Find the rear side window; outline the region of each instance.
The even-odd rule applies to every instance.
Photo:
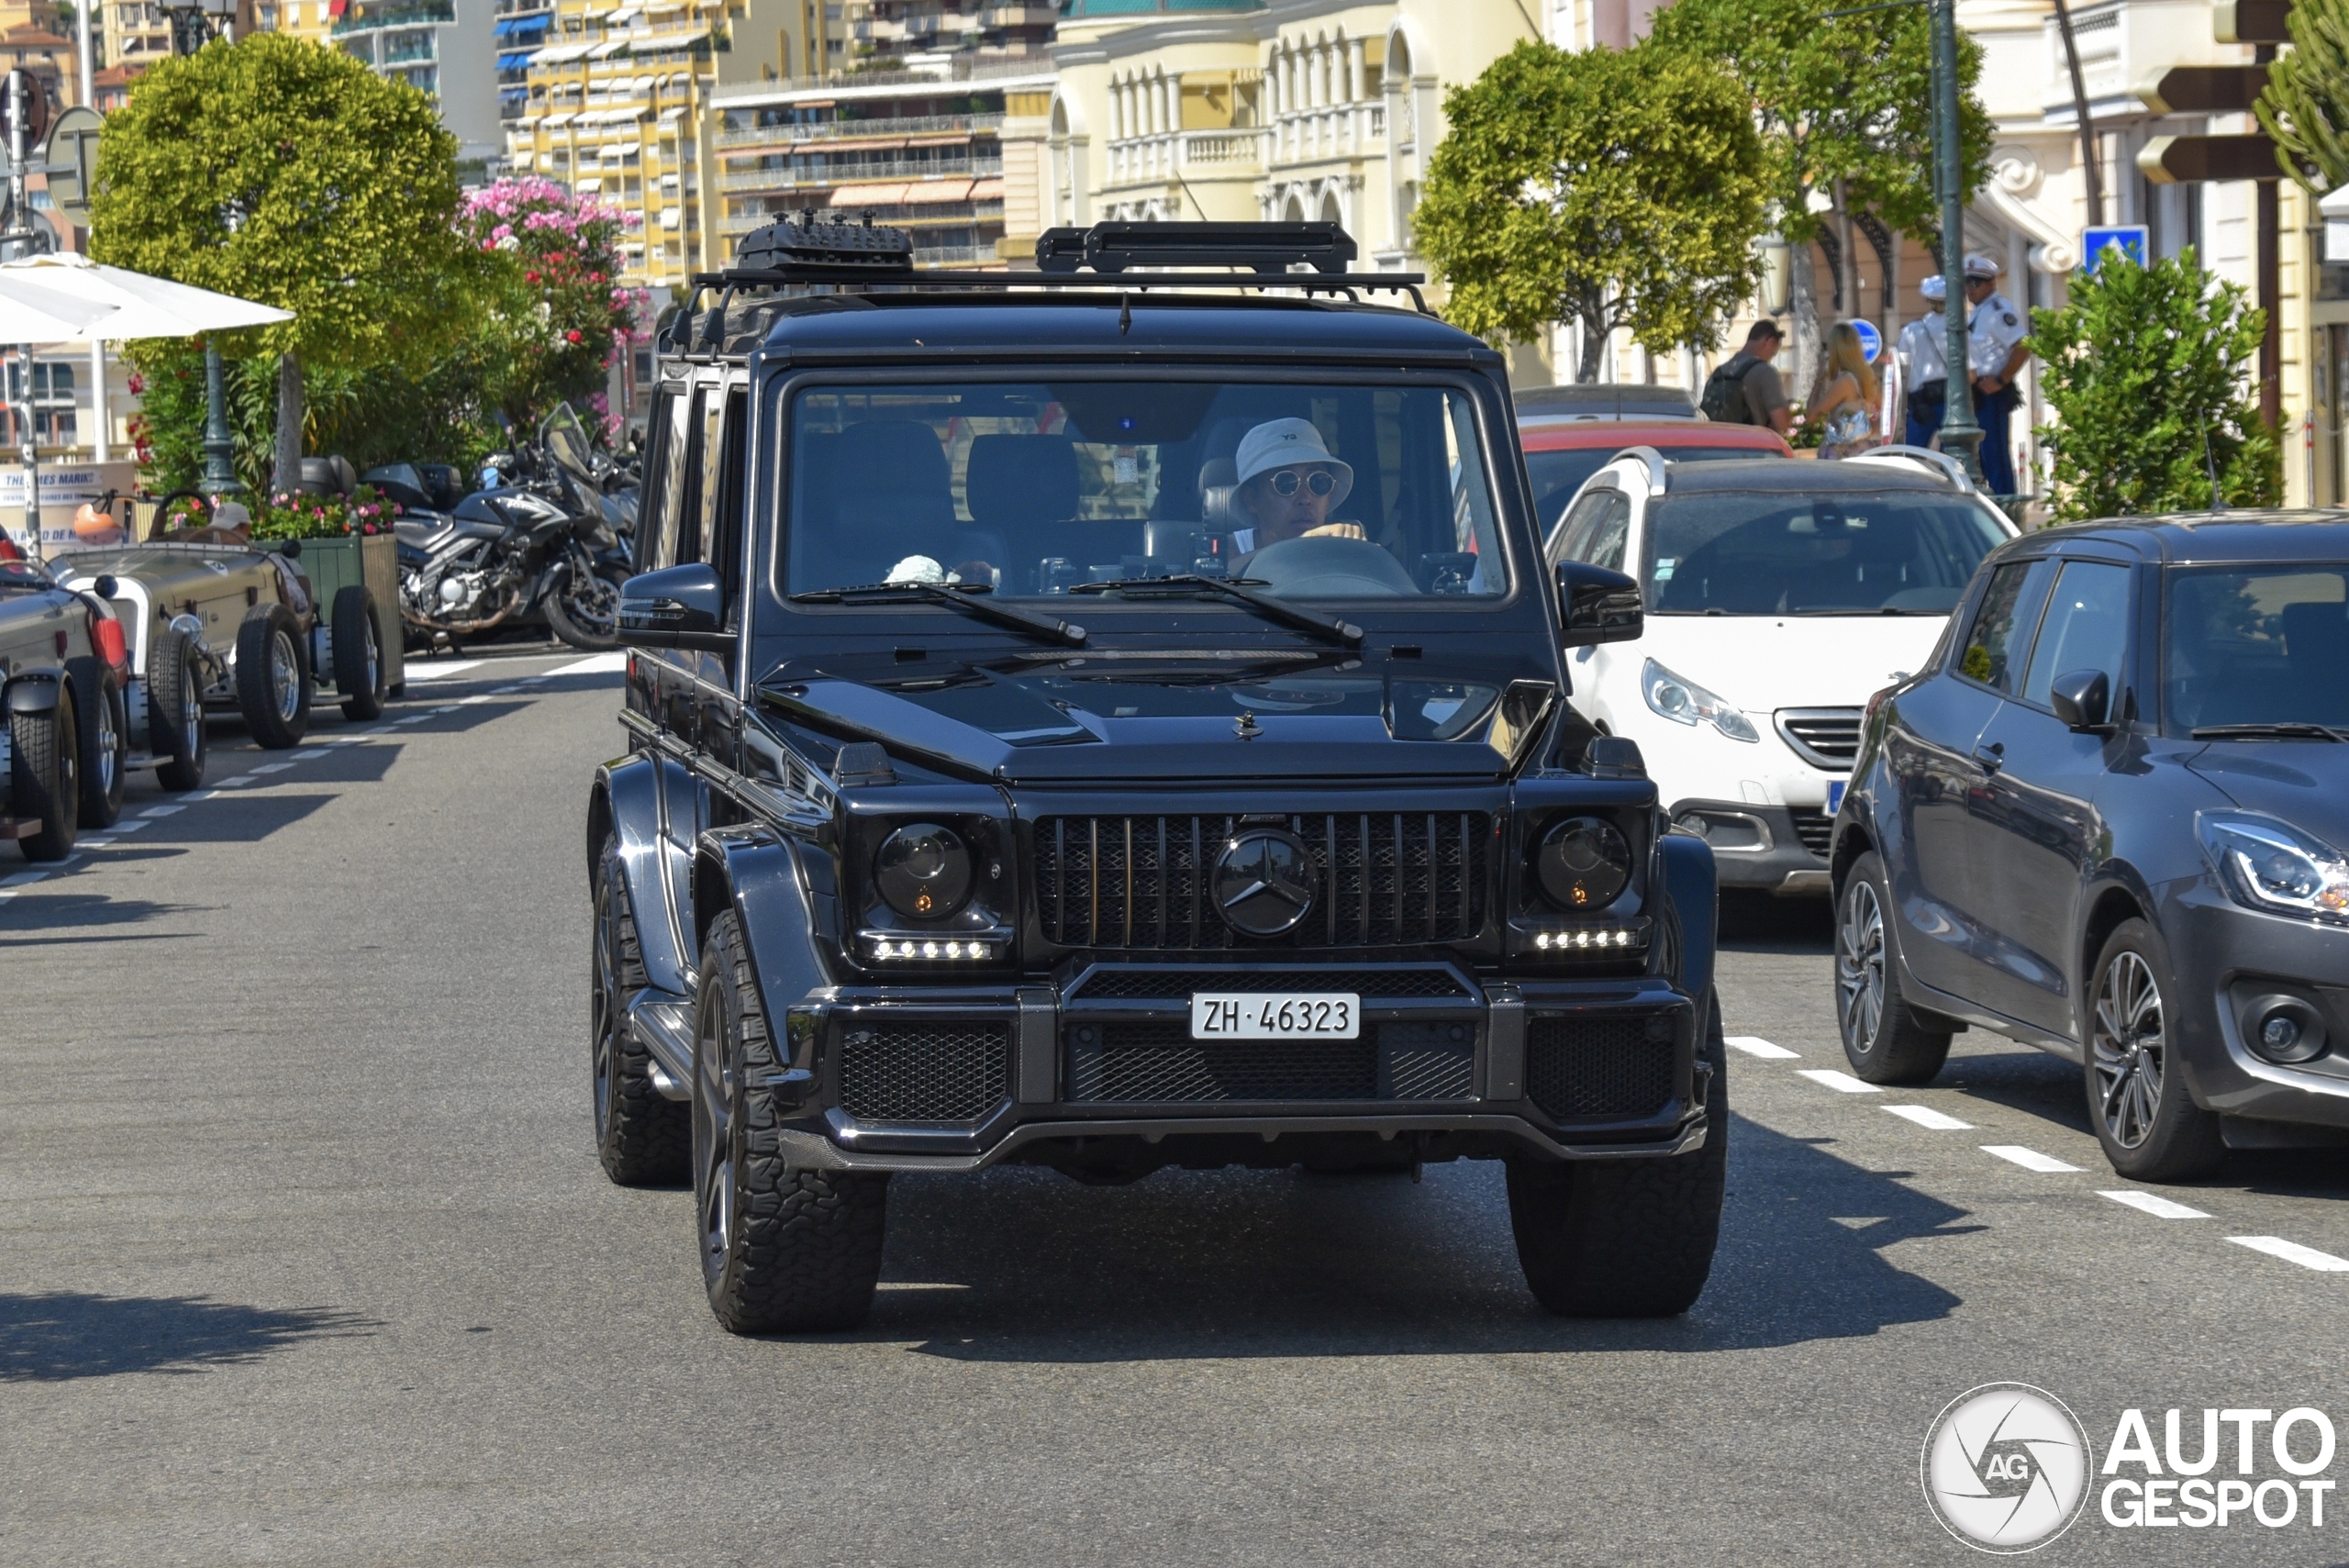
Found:
[[[2090,670],[2104,673],[2115,701],[2120,696],[2130,614],[2130,572],[2122,565],[2076,561],[2064,563],[2036,641],[2022,690],[2023,700],[2047,707],[2052,684],[2059,677]]]
[[[689,463],[688,397],[685,387],[663,389],[656,397],[649,417],[646,495],[649,501],[642,537],[651,544],[651,564],[658,569],[677,563],[681,528],[686,508],[685,500]]]
[[[1965,678],[2012,695],[2019,690],[2025,666],[2024,658],[2054,574],[2054,562],[2043,560],[2003,564],[1997,569],[1970,624],[1959,657],[1958,673]]]
[[[1599,523],[1606,516],[1614,492],[1599,490],[1586,493],[1575,502],[1557,530],[1555,548],[1550,552],[1553,562],[1588,560],[1587,550]]]

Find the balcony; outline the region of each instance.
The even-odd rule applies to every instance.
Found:
[[[389,66],[416,62],[428,62],[436,60],[435,36],[430,30],[386,39],[380,63]]]
[[[456,20],[454,6],[451,0],[422,0],[422,2],[379,7],[363,5],[332,22],[329,32],[334,36],[400,27],[452,23]]]
[[[898,161],[861,162],[823,171],[772,168],[727,172],[720,181],[721,188],[729,191],[785,191],[798,188],[835,187],[844,183],[888,181],[917,181],[931,177],[994,177],[1004,172],[1000,156],[935,161]]]
[[[720,129],[715,141],[719,147],[794,146],[818,142],[942,132],[998,133],[1006,117],[1000,113],[970,115],[916,117],[867,120],[839,120],[815,123],[784,124]]]
[[[1386,134],[1386,110],[1383,102],[1359,102],[1281,113],[1271,123],[1270,163],[1291,163],[1384,153]]]
[[[1254,178],[1264,172],[1261,150],[1264,133],[1254,128],[1162,133],[1109,142],[1109,186],[1174,179],[1178,174],[1197,172],[1205,177]]]

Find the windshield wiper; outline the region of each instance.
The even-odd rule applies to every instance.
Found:
[[[2238,723],[2194,728],[2189,734],[2196,740],[2243,739],[2247,740],[2277,739],[2320,740],[2340,742],[2349,741],[2349,731],[2310,721],[2280,721],[2262,723]]]
[[[994,592],[991,584],[948,585],[924,582],[898,582],[795,593],[789,596],[794,603],[876,604],[922,602],[949,606],[1000,626],[1024,631],[1039,638],[1082,648],[1088,637],[1082,626],[988,602],[980,596]]]
[[[1252,589],[1264,580],[1216,578],[1186,573],[1156,578],[1123,579],[1071,585],[1071,594],[1117,593],[1135,598],[1215,596],[1252,608],[1266,618],[1357,648],[1365,635],[1361,628],[1340,618],[1322,616]]]

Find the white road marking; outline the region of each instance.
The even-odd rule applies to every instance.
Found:
[[[1935,1130],[1970,1130],[1973,1125],[1927,1106],[1917,1105],[1887,1105],[1880,1108],[1926,1129]]]
[[[111,847],[115,840],[110,837],[84,837],[78,840],[79,846],[85,850]]]
[[[422,722],[433,716],[429,713],[419,713],[406,716],[399,719],[393,721],[395,725],[406,725]],[[385,730],[378,733],[386,733],[391,731]]]
[[[430,710],[434,714],[443,714],[456,712],[461,705],[457,704],[452,704],[444,706],[437,706]]]
[[[1851,1075],[1836,1070],[1798,1070],[1798,1074],[1827,1087],[1849,1094],[1876,1094],[1883,1092],[1876,1086],[1867,1084]]]
[[[625,672],[628,657],[626,651],[609,651],[586,658],[547,673],[549,676],[558,676]]]
[[[157,806],[143,809],[139,815],[150,818],[161,817],[178,813],[184,809],[183,806],[175,804]]]
[[[2211,1217],[2204,1212],[2154,1194],[2132,1190],[2103,1190],[2098,1195],[2159,1218],[2171,1219],[2205,1219]]]
[[[459,700],[458,706],[485,704],[495,700],[494,695],[476,694]]]
[[[0,887],[20,887],[45,880],[49,873],[45,871],[32,871],[16,873],[0,879]]]
[[[2226,1239],[2253,1250],[2321,1272],[2349,1272],[2349,1261],[2274,1236],[2234,1236]]]
[[[362,736],[382,736],[395,733],[392,724],[385,724],[362,732]]]
[[[491,693],[486,695],[493,696],[501,696],[514,695],[519,693],[521,689],[518,685],[511,684],[492,689]]]
[[[255,774],[265,774],[289,771],[293,767],[290,762],[278,762],[254,765],[250,772]]]
[[[405,680],[411,684],[446,679],[478,666],[484,661],[477,660],[462,660],[442,663],[430,663],[420,668],[411,665],[405,671]]]
[[[295,751],[291,754],[292,760],[314,760],[329,754],[322,746]]]
[[[251,773],[245,773],[217,781],[215,789],[205,797],[209,798],[217,795],[220,789],[237,787],[255,783],[255,775]]]
[[[109,831],[116,835],[142,829],[151,824],[144,818],[132,817],[119,820]]]
[[[1994,1145],[1981,1147],[1984,1151],[2032,1171],[2045,1173],[2079,1173],[2081,1168],[2022,1146]]]
[[[1753,1057],[1766,1060],[1779,1060],[1797,1059],[1800,1053],[1757,1037],[1726,1037],[1725,1043]]]
[[[550,677],[545,673],[518,678],[517,684],[521,685],[534,684],[544,681]]]
[[[373,732],[349,733],[321,738],[321,745],[348,745],[363,743],[365,734]],[[296,755],[308,755],[307,751]]]

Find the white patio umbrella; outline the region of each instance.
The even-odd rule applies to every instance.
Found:
[[[292,319],[292,312],[92,261],[77,253],[45,253],[0,263],[0,343],[80,341],[93,343],[147,338],[187,337]],[[28,541],[36,557],[40,553],[37,475],[28,407],[23,461],[27,471]],[[94,415],[105,420],[103,361],[94,392]],[[28,355],[24,374],[29,379]]]

